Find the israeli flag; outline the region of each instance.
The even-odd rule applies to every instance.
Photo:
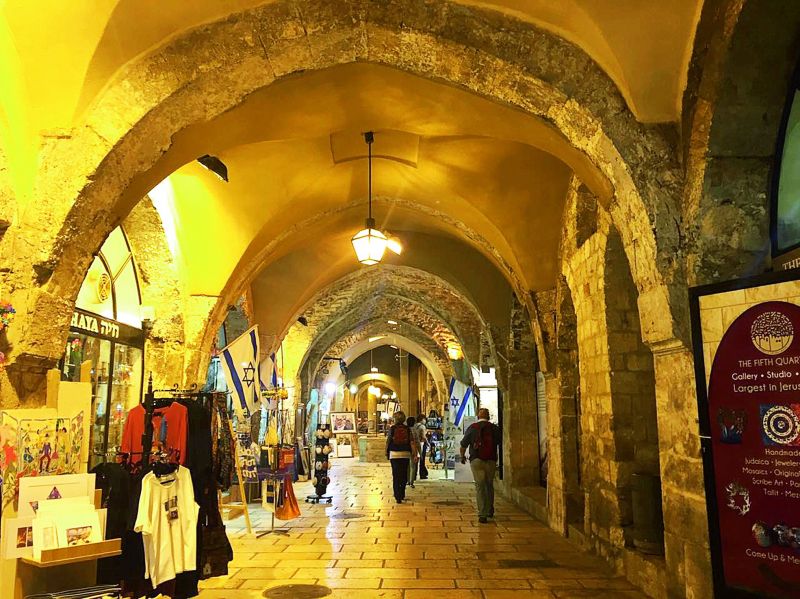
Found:
[[[466,413],[472,394],[472,388],[464,383],[458,381],[454,378],[451,378],[449,389],[449,395],[451,403],[451,408],[449,412],[451,422],[456,426],[460,426]]]
[[[266,390],[269,388],[278,388],[278,367],[276,359],[276,354],[272,353],[260,365],[262,373],[266,373],[266,379],[270,387],[262,386],[262,390]]]
[[[222,365],[228,388],[233,393],[233,405],[237,414],[249,417],[260,404],[260,391],[263,386],[259,360],[260,345],[258,331],[258,325],[254,325],[220,352],[220,361]]]

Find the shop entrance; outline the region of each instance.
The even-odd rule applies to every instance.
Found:
[[[138,403],[142,390],[144,337],[142,331],[121,323],[103,319],[82,311],[76,311],[73,323],[87,323],[100,322],[107,325],[103,330],[116,332],[118,336],[112,337],[76,326],[71,327],[65,346],[65,352],[61,368],[63,381],[80,381],[81,365],[88,362],[91,369],[92,399],[92,423],[89,468],[106,460],[107,456],[115,453],[121,444],[123,428],[127,411]]]

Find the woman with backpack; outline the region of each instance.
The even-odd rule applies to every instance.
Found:
[[[418,460],[417,445],[414,439],[412,430],[406,424],[406,417],[403,411],[398,411],[393,415],[394,423],[387,435],[386,454],[392,467],[393,487],[394,496],[398,504],[402,503],[405,498],[405,492],[408,481],[410,462]]]

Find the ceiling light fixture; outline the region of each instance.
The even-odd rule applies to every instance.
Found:
[[[203,166],[217,175],[218,178],[225,182],[228,182],[228,171],[227,167],[218,157],[206,154],[196,159]]]
[[[372,216],[372,144],[374,140],[374,134],[371,130],[363,135],[368,147],[368,216],[365,222],[365,228],[354,235],[351,240],[358,260],[363,264],[369,266],[380,263],[387,248],[399,255],[402,251],[402,246],[397,239],[389,237],[376,227],[376,223]]]

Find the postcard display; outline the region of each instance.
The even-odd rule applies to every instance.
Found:
[[[329,456],[332,450],[330,443],[332,432],[329,424],[319,424],[315,436],[315,440],[314,452],[312,456],[312,460],[314,464],[314,472],[312,483],[314,485],[316,494],[307,496],[306,502],[317,503],[324,501],[328,503],[332,503],[332,496],[326,495],[327,486],[330,482],[329,474],[330,472],[330,465]]]
[[[2,538],[0,542],[0,596],[12,598],[25,591],[41,587],[59,576],[36,566],[40,562],[50,564],[55,559],[69,559],[76,554],[70,550],[76,547],[84,560],[91,560],[94,548],[101,547],[105,552],[113,543],[104,543],[105,513],[95,507],[94,475],[86,474],[91,398],[91,385],[87,383],[59,382],[55,371],[55,385],[48,385],[47,407],[32,409],[0,410],[0,507],[2,511]],[[94,570],[94,563],[75,564],[70,571],[74,580],[89,580]],[[68,512],[63,509],[66,504],[71,504]]]
[[[766,597],[800,599],[800,282],[782,272],[746,280],[692,289],[691,300],[697,387],[715,593],[717,597]]]

